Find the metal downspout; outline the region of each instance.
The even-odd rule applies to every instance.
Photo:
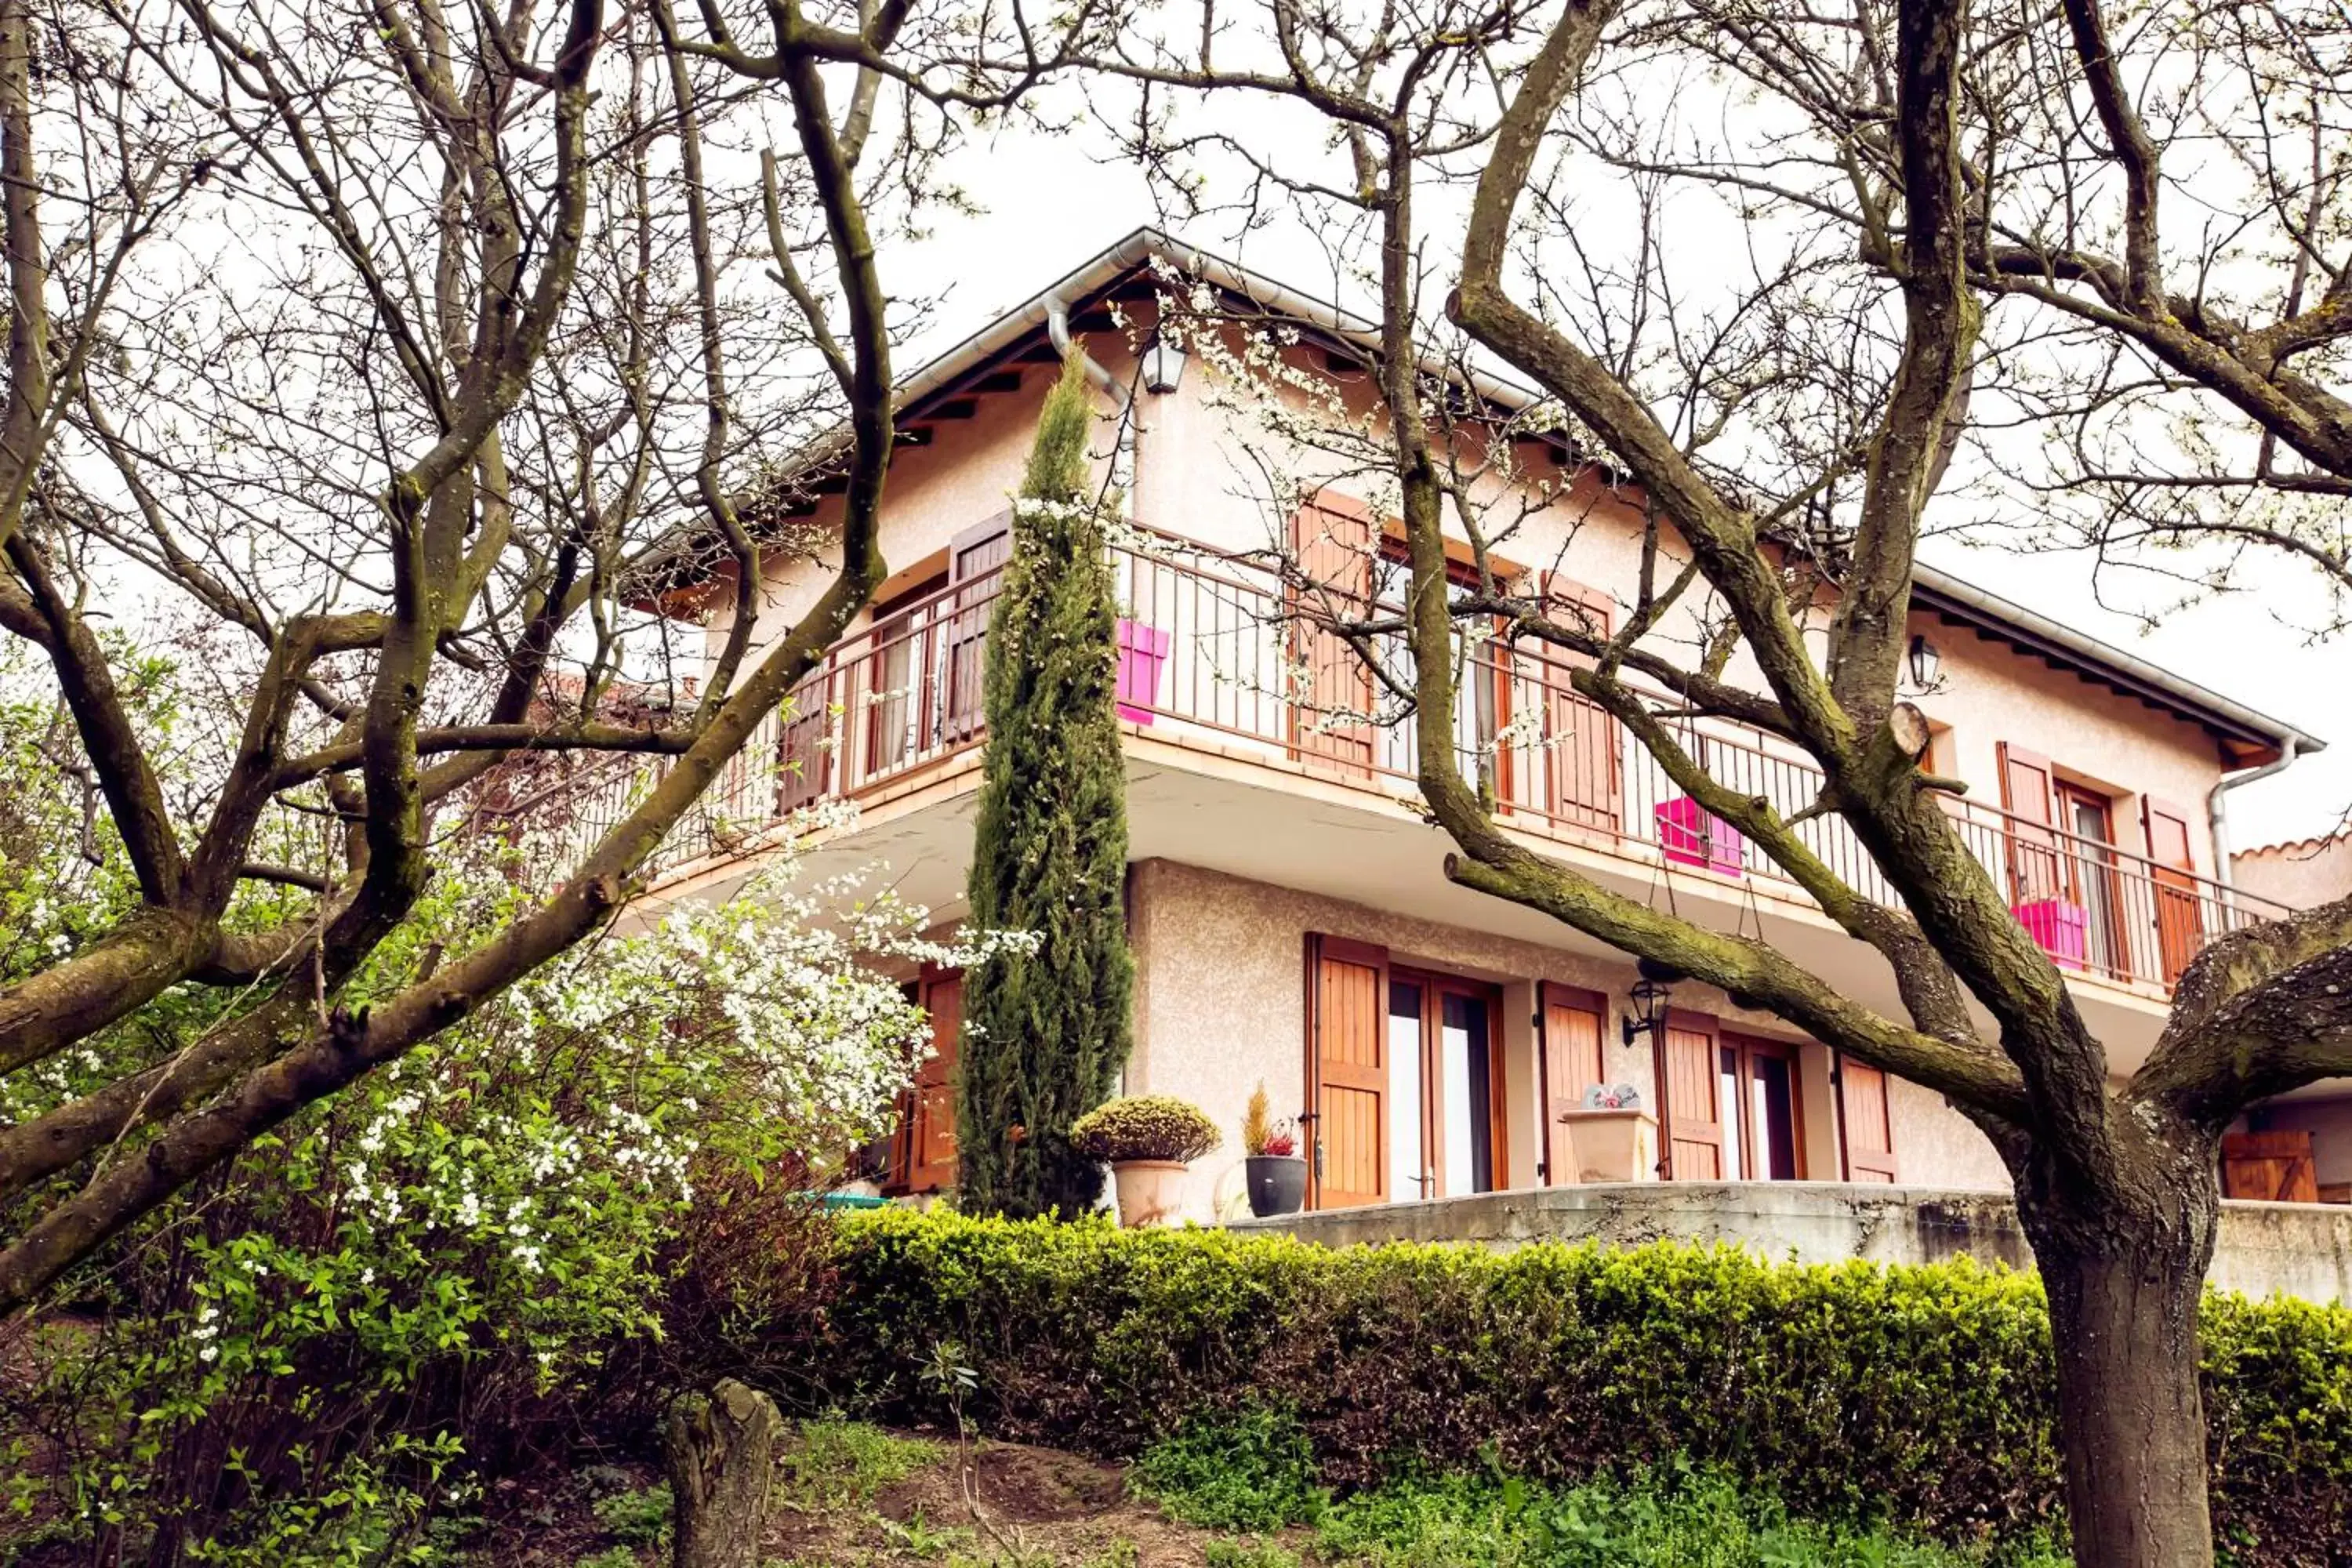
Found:
[[[2225,796],[2229,791],[2275,775],[2293,764],[2299,755],[2300,737],[2291,734],[2282,738],[2282,754],[2277,760],[2259,767],[2222,777],[2209,794],[2209,824],[2214,847],[2216,881],[2221,886],[2223,909],[2235,913],[2234,884]]]
[[[1112,481],[1119,487],[1121,516],[1131,521],[1134,515],[1134,495],[1138,483],[1135,410],[1131,392],[1081,347],[1076,349],[1088,379],[1111,397],[1119,411],[1114,446]],[[1074,350],[1074,341],[1069,329],[1067,305],[1057,296],[1049,296],[1043,301],[1049,338],[1057,353],[1066,358]],[[1123,472],[1125,484],[1118,484]]]

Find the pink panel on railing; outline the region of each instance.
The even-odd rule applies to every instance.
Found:
[[[1744,876],[1744,836],[1732,826],[1706,812],[1691,797],[1678,797],[1658,804],[1654,812],[1659,844],[1667,860],[1701,867],[1727,877]]]
[[[1117,679],[1118,710],[1122,717],[1142,724],[1151,724],[1158,698],[1160,676],[1172,642],[1170,631],[1122,617],[1118,623],[1118,661]]]
[[[2084,969],[2087,948],[2087,911],[2083,906],[2057,898],[2043,898],[2014,905],[2013,912],[2029,934],[2063,967],[2077,970]]]

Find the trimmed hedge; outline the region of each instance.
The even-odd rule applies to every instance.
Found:
[[[948,1342],[978,1376],[965,1409],[993,1436],[1129,1455],[1189,1420],[1276,1407],[1296,1413],[1327,1483],[1348,1489],[1402,1473],[1489,1466],[1553,1482],[1686,1456],[1774,1489],[1799,1513],[1889,1523],[1957,1542],[2022,1542],[2062,1527],[2047,1312],[2035,1279],[1961,1261],[1918,1268],[1770,1265],[1738,1249],[1658,1244],[1627,1251],[1543,1244],[1500,1255],[1474,1247],[1396,1245],[1333,1250],[1285,1239],[1197,1230],[1118,1231],[1105,1224],[1014,1223],[890,1211],[841,1221],[817,1363],[828,1396],[902,1421],[944,1415],[919,1369]],[[2258,1304],[2214,1293],[2204,1317],[2218,1532],[2237,1563],[2304,1568],[2352,1559],[2352,1311],[2283,1300]]]

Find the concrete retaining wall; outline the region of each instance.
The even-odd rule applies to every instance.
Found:
[[[1235,1222],[1234,1230],[1280,1232],[1330,1246],[1400,1240],[1473,1242],[1502,1250],[1538,1240],[1595,1241],[1627,1246],[1660,1239],[1735,1243],[1777,1261],[1917,1263],[1965,1255],[2029,1269],[2032,1260],[2009,1197],[1984,1192],[1821,1183],[1713,1184],[1649,1182],[1519,1191]],[[2210,1282],[2259,1299],[2275,1293],[2317,1301],[2352,1303],[2352,1207],[2227,1201]]]

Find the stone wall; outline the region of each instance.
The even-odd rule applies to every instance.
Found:
[[[1233,1223],[1234,1230],[1286,1232],[1302,1239],[1332,1246],[1398,1240],[1475,1242],[1502,1250],[1538,1240],[1595,1241],[1628,1246],[1661,1239],[1736,1243],[1776,1260],[1822,1263],[1858,1258],[1882,1263],[1922,1263],[1966,1254],[1983,1261],[2030,1268],[2032,1258],[2009,1197],[1984,1192],[1822,1183],[1719,1184],[1633,1183],[1509,1192]],[[2228,1201],[2210,1279],[2214,1285],[2258,1298],[2278,1293],[2317,1301],[2352,1304],[2352,1207]]]

